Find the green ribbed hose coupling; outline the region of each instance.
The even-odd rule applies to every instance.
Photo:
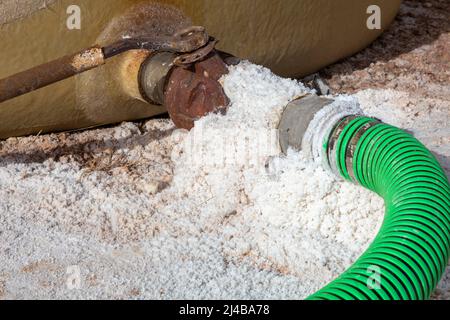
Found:
[[[383,224],[377,236],[365,253],[346,271],[342,275],[322,289],[307,299],[316,300],[405,300],[428,299],[436,287],[448,263],[450,248],[450,187],[447,177],[435,157],[416,139],[404,131],[371,118],[359,116],[346,116],[337,124],[323,146],[329,165],[334,172],[348,181],[352,181],[375,192],[384,198],[386,210]]]

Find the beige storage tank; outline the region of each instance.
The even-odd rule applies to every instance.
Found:
[[[131,0],[3,0],[0,4],[0,31],[2,47],[0,51],[0,79],[96,44],[105,45],[119,38],[133,33],[167,31],[192,24],[205,26],[209,34],[220,40],[219,49],[237,56],[268,67],[280,75],[294,77],[306,75],[362,49],[375,40],[394,18],[400,5],[401,0],[349,0],[343,1],[311,0],[161,0],[156,2]],[[149,104],[138,99],[128,83],[135,74],[135,70],[145,57],[145,52],[133,51],[114,58],[105,65],[77,76],[0,104],[0,138],[54,131],[79,129],[128,120],[142,119],[165,111],[163,107]],[[368,8],[376,4],[381,10],[381,29],[369,29],[366,24],[369,17]],[[80,20],[71,25],[74,15],[79,15]]]

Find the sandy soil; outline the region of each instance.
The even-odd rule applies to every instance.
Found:
[[[445,0],[417,1],[403,1],[399,15],[389,29],[378,40],[365,50],[341,62],[324,69],[321,74],[328,82],[335,93],[353,93],[367,88],[380,89],[390,89],[407,92],[416,98],[427,97],[450,99],[450,2]]]
[[[284,160],[284,171],[257,182],[246,170],[222,171],[222,176],[209,175],[182,165],[184,151],[179,147],[188,136],[187,132],[176,130],[169,119],[155,119],[138,123],[128,123],[89,131],[10,139],[0,144],[0,299],[49,298],[112,298],[116,299],[175,298],[303,298],[343,271],[369,243],[381,221],[383,208],[380,199],[352,185],[338,185],[318,168],[303,167],[296,155]],[[450,25],[448,0],[436,1],[404,1],[399,16],[390,29],[373,45],[357,55],[327,68],[321,72],[334,92],[355,94],[367,112],[411,131],[434,151],[450,177]],[[273,108],[302,88],[262,73],[262,80],[273,83]],[[315,198],[306,190],[295,207],[286,207],[283,196],[297,197],[291,186],[301,187],[298,181],[306,181],[309,175],[310,188],[323,188],[323,198]],[[450,269],[433,297],[439,299],[450,299]],[[334,213],[332,203],[324,211],[322,199],[339,202],[342,212]],[[309,212],[292,223],[292,213],[300,209]],[[357,204],[337,198],[338,191],[352,199],[362,199]],[[236,97],[236,101],[259,96],[257,88],[246,96]],[[291,233],[302,226],[304,233],[297,238]],[[233,93],[244,92],[230,80]],[[255,211],[256,205],[264,205],[266,210]],[[287,212],[281,215],[272,213],[281,209]],[[191,176],[200,173],[201,182]],[[269,224],[258,223],[262,216]],[[364,213],[357,210],[361,207],[368,208]],[[223,126],[228,121],[216,119]],[[321,261],[307,263],[308,259]]]

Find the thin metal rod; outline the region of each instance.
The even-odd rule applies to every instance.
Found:
[[[47,86],[56,82],[64,80],[78,74],[94,68],[105,63],[101,47],[93,47],[76,54],[67,56],[14,75],[0,80],[0,103],[33,91]]]
[[[130,50],[143,49],[156,52],[189,53],[207,45],[210,39],[204,28],[205,27],[194,26],[182,30],[174,35],[169,37],[165,36],[155,37],[156,36],[123,39],[116,42],[103,48],[103,52],[105,59],[107,59]]]

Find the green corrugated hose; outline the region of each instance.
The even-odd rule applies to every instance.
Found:
[[[324,288],[307,299],[311,300],[405,300],[428,299],[436,287],[447,265],[450,251],[450,187],[447,177],[435,157],[416,139],[404,131],[371,118],[361,117],[354,117],[343,129],[338,137],[333,154],[338,171],[346,179],[357,183],[375,192],[384,198],[386,209],[384,221],[378,235],[364,254],[343,274]],[[324,148],[330,145],[326,142]]]

